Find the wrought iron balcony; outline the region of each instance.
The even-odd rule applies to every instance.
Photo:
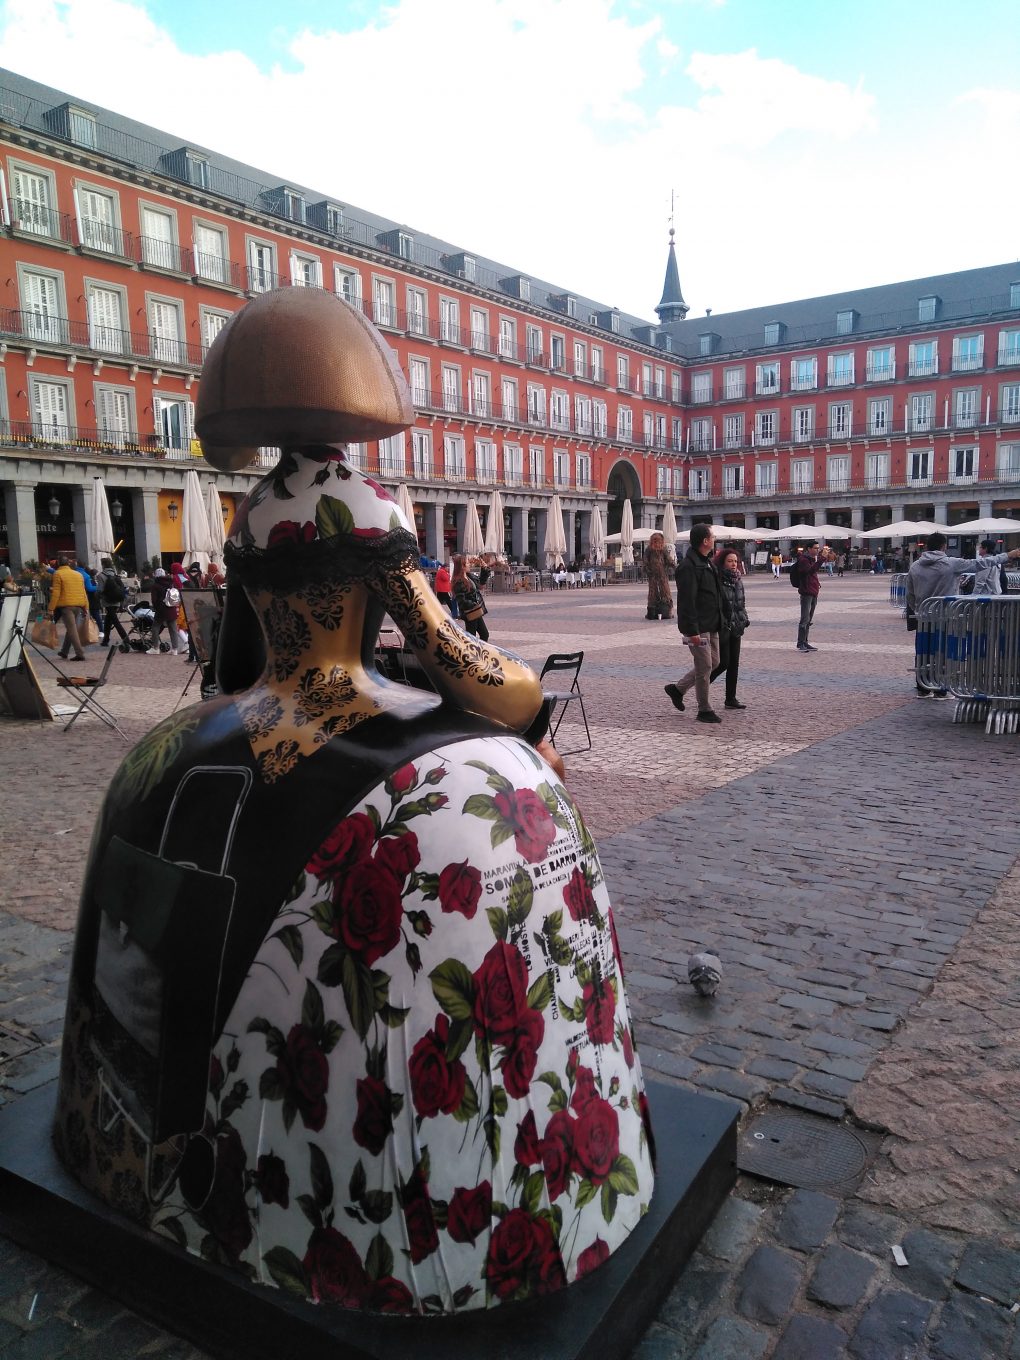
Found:
[[[133,236],[110,223],[99,219],[84,217],[76,227],[75,237],[76,243],[81,249],[128,259],[135,259],[135,245]]]
[[[8,217],[12,230],[43,238],[72,243],[72,219],[69,214],[63,213],[36,202],[16,197],[8,200]]]
[[[191,276],[195,274],[191,250],[171,241],[156,237],[142,235],[135,238],[136,247],[135,258],[138,263],[145,267]]]
[[[86,350],[104,356],[149,360],[173,367],[201,368],[203,353],[201,345],[148,332],[142,333],[19,309],[0,308],[0,335],[25,341],[34,345],[53,346]]]
[[[215,283],[230,287],[240,291],[245,288],[247,281],[246,269],[237,262],[230,260],[218,254],[197,250],[193,251],[194,276],[198,281]]]

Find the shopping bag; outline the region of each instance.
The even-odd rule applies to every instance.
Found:
[[[59,638],[56,623],[51,619],[43,619],[35,622],[30,629],[30,641],[37,646],[57,650],[59,646]]]
[[[94,618],[90,614],[86,616],[84,627],[80,629],[81,638],[83,645],[92,645],[97,644],[100,640],[100,634],[98,626]]]

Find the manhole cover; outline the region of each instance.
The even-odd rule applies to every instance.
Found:
[[[853,1190],[860,1181],[877,1144],[876,1140],[833,1121],[792,1111],[767,1111],[751,1121],[741,1133],[738,1145],[737,1166],[746,1173],[800,1188],[837,1190],[844,1193]]]

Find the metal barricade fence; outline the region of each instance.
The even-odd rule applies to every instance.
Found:
[[[954,722],[985,722],[986,732],[1016,732],[1020,726],[1020,598],[1005,596],[951,596],[924,600],[917,611],[918,626],[915,638],[917,683],[935,690],[947,690],[958,699]]]
[[[890,576],[890,594],[889,601],[892,606],[904,613],[906,607],[907,573],[895,573]]]

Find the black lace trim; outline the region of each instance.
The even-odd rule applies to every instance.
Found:
[[[266,549],[249,545],[239,548],[228,541],[224,550],[225,565],[232,577],[251,588],[289,591],[308,585],[335,582],[346,584],[374,584],[393,572],[402,573],[420,567],[420,550],[415,536],[401,527],[377,536],[359,537],[347,533],[306,543],[285,542]]]

